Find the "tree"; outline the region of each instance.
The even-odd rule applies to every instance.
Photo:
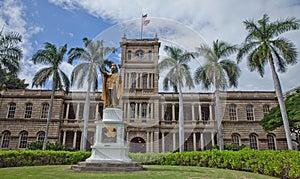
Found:
[[[241,48],[238,53],[237,57],[237,61],[240,62],[243,57],[248,54],[247,59],[248,66],[251,71],[257,70],[262,78],[264,74],[264,68],[267,63],[269,63],[271,70],[274,86],[278,100],[280,108],[285,131],[288,147],[288,149],[292,150],[292,146],[289,123],[288,120],[280,82],[278,75],[275,69],[275,65],[276,63],[279,72],[285,72],[287,69],[287,65],[293,65],[297,63],[297,51],[295,45],[290,41],[286,38],[279,36],[285,32],[299,29],[299,21],[295,18],[288,18],[281,20],[277,20],[273,22],[270,22],[268,15],[264,14],[262,19],[258,20],[257,23],[252,20],[248,20],[244,21],[244,25],[249,32],[244,41]]]
[[[48,42],[46,42],[43,50],[38,50],[33,56],[31,60],[36,64],[38,63],[48,65],[48,67],[43,68],[38,71],[35,75],[33,79],[32,86],[45,86],[46,82],[52,78],[52,88],[51,97],[48,114],[46,128],[45,136],[43,144],[43,151],[44,149],[45,151],[47,142],[49,129],[50,125],[52,112],[55,93],[56,90],[66,91],[64,92],[68,93],[69,91],[70,83],[68,78],[67,76],[59,67],[62,63],[64,59],[64,55],[66,54],[67,50],[67,44],[66,44],[58,49],[57,48],[56,46]]]
[[[183,106],[183,102],[182,87],[186,86],[190,88],[193,88],[194,86],[192,77],[190,73],[190,69],[187,63],[193,58],[194,58],[194,53],[188,52],[179,48],[169,46],[165,46],[164,49],[169,57],[164,58],[158,65],[158,69],[160,73],[165,70],[168,70],[167,74],[164,79],[163,82],[163,86],[164,90],[168,90],[170,85],[171,86],[172,86],[176,93],[178,89],[179,103],[179,151],[182,152],[184,151],[184,123]]]
[[[300,88],[298,87],[295,91],[295,93],[288,96],[285,101],[285,104],[288,117],[290,126],[290,131],[296,135],[296,139],[291,139],[295,142],[298,143],[298,150],[300,150],[300,138],[299,140],[300,134],[300,125],[299,127],[300,121],[300,102],[299,104],[300,98]],[[279,105],[276,107],[272,108],[268,114],[264,115],[264,118],[260,121],[260,125],[263,127],[266,132],[272,131],[282,126],[283,124],[282,118]]]
[[[220,150],[224,150],[224,145],[222,131],[222,122],[220,102],[220,89],[224,89],[232,86],[237,87],[238,81],[240,74],[240,70],[236,63],[226,58],[232,54],[237,51],[237,47],[235,45],[231,45],[225,42],[216,40],[213,44],[212,48],[203,43],[200,47],[196,48],[198,55],[203,56],[206,61],[204,65],[197,68],[194,75],[194,79],[197,84],[203,83],[204,88],[209,89],[213,84],[215,89],[215,102],[216,106],[215,111],[216,116]]]
[[[25,83],[25,79],[22,80],[17,77],[17,76],[12,73],[6,71],[8,70],[4,69],[1,69],[0,67],[0,91],[8,89],[26,89],[29,84]]]
[[[90,94],[91,90],[96,91],[98,88],[98,75],[101,69],[105,68],[106,65],[110,66],[111,62],[105,59],[109,53],[110,53],[116,50],[113,48],[104,47],[104,40],[94,42],[84,37],[83,41],[85,45],[85,49],[81,48],[73,48],[67,53],[69,54],[68,63],[73,63],[75,59],[80,59],[78,65],[73,69],[71,77],[71,83],[73,86],[76,81],[77,83],[77,87],[82,88],[86,80],[87,82],[87,90],[84,107],[84,112],[83,116],[84,126],[82,136],[82,151],[86,151],[87,138],[88,128],[88,124],[90,105]]]
[[[20,60],[22,57],[22,50],[16,45],[22,41],[22,36],[19,34],[15,32],[7,33],[8,34],[3,34],[3,28],[0,32],[0,69],[5,68],[11,73],[15,75],[16,75],[19,69],[19,64]]]

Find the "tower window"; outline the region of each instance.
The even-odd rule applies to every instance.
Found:
[[[247,120],[254,120],[253,107],[252,105],[247,105],[246,108]]]
[[[135,53],[137,58],[139,58],[140,59],[144,57],[144,51],[140,50],[137,50],[139,51],[135,51],[137,52]]]
[[[24,118],[28,119],[31,118],[32,110],[32,104],[31,103],[27,103],[25,109],[25,113]]]
[[[127,53],[127,59],[130,60],[131,60],[131,53],[130,49]]]
[[[8,110],[8,114],[7,117],[10,118],[14,118],[16,107],[16,103],[10,103],[9,106]]]

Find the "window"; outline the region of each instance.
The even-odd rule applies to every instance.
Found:
[[[236,144],[236,145],[240,146],[240,138],[239,134],[232,134],[232,144]]]
[[[31,103],[27,103],[25,109],[25,113],[24,118],[26,119],[31,118],[32,110],[32,104]]]
[[[2,134],[2,139],[1,148],[5,148],[3,149],[9,148],[10,136],[11,135],[9,131],[4,131]]]
[[[247,120],[254,120],[253,110],[253,106],[252,105],[248,105],[246,106]]]
[[[131,113],[130,111],[130,116],[131,118],[135,118],[135,107],[136,107],[135,103],[130,103]]]
[[[250,134],[249,139],[250,137],[250,148],[253,149],[258,149],[258,145],[257,136],[256,134]]]
[[[131,60],[131,53],[130,49],[127,53],[127,59],[130,60]]]
[[[48,115],[49,105],[48,103],[44,103],[42,106],[41,117],[42,119],[47,118]]]
[[[237,105],[232,104],[229,106],[229,114],[230,120],[237,120],[236,113],[237,115],[236,106]]]
[[[45,132],[41,131],[39,133],[38,131],[37,137],[37,141],[44,141],[45,136]]]
[[[267,135],[268,145],[268,149],[272,150],[276,150],[276,147],[274,134],[269,134]]]
[[[131,88],[135,89],[136,87],[136,73],[131,73]]]
[[[142,59],[144,56],[144,51],[140,50],[137,50],[136,53],[135,53],[137,58]]]
[[[142,118],[146,118],[147,116],[147,103],[142,103],[142,112],[141,110],[142,114],[141,112]]]
[[[269,105],[263,105],[263,111],[264,115],[265,115],[269,113]]]
[[[142,79],[142,88],[145,89],[147,88],[147,74],[143,74]]]
[[[20,133],[19,144],[19,148],[26,148],[28,135],[28,132],[24,131]]]
[[[152,61],[152,51],[149,51],[148,54],[148,60],[151,61]]]
[[[14,116],[16,108],[16,104],[14,103],[10,103],[9,106],[8,110],[8,114],[7,117],[10,118],[14,118]]]

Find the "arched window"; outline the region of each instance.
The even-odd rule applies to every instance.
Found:
[[[131,51],[130,49],[127,53],[127,59],[130,60],[131,60]]]
[[[236,109],[236,105],[234,104],[230,104],[229,107],[229,114],[230,120],[237,120],[237,114],[236,116],[237,112]]]
[[[152,51],[148,51],[148,60],[151,61],[152,61]]]
[[[269,112],[269,105],[265,104],[264,106],[263,104],[263,111],[264,115],[268,114]]]
[[[20,133],[19,140],[19,148],[26,148],[27,144],[28,132],[26,131],[24,131]]]
[[[269,134],[267,135],[268,145],[268,149],[272,150],[276,150],[276,143],[274,134]]]
[[[232,144],[236,144],[236,145],[240,146],[240,135],[236,133],[232,134]]]
[[[136,73],[131,73],[131,88],[134,89],[136,88]]]
[[[143,74],[142,79],[142,87],[143,89],[147,89],[147,81],[148,77],[147,79],[148,75],[147,74]]]
[[[16,103],[10,103],[8,109],[7,119],[8,118],[14,118],[16,107]]]
[[[41,118],[43,119],[47,118],[48,115],[49,105],[48,103],[43,103],[42,106],[41,114]]]
[[[252,120],[250,121],[254,120],[253,107],[253,105],[250,105],[250,104],[246,106],[246,108],[247,120]]]
[[[6,149],[9,148],[9,145],[11,133],[8,131],[4,131],[2,134],[1,147],[2,149]]]
[[[32,110],[32,103],[27,103],[25,109],[25,111],[24,118],[27,119],[31,118]]]
[[[142,111],[141,112],[142,118],[146,118],[147,116],[147,103],[142,103]]]
[[[41,131],[37,133],[37,141],[44,141],[45,136],[45,132],[43,131]]]
[[[250,134],[249,138],[250,142],[249,140],[250,144],[250,148],[253,149],[258,149],[258,138],[256,134]]]
[[[136,104],[134,103],[130,103],[130,109],[131,107],[130,114],[130,118],[135,118],[135,110]]]

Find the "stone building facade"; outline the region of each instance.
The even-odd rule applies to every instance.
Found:
[[[123,96],[119,106],[123,111],[123,118],[128,125],[126,132],[126,139],[130,147],[130,152],[153,152],[153,153],[174,151],[178,149],[178,94],[159,91],[159,76],[156,68],[158,63],[160,43],[157,37],[150,39],[128,39],[124,36],[120,45],[122,49],[120,73],[124,90]],[[280,128],[269,133],[265,132],[259,123],[265,113],[268,113],[271,108],[277,106],[276,92],[256,91],[230,91],[221,94],[222,119],[223,135],[225,144],[231,144],[244,145],[251,148],[261,150],[270,149],[279,150],[287,148],[284,130]],[[0,136],[2,149],[21,149],[26,148],[26,144],[38,140],[43,140],[49,106],[51,91],[47,90],[9,90],[1,93],[0,100]],[[209,149],[218,144],[214,107],[214,93],[190,92],[183,94],[184,110],[185,151],[192,151]],[[66,95],[62,92],[57,92],[55,96],[54,105],[48,139],[51,143],[57,141],[68,147],[80,150],[82,136],[83,120],[82,122],[85,97],[85,92],[72,92]],[[94,138],[96,120],[102,120],[103,102],[101,98],[101,92],[97,92],[91,95],[89,120],[88,147],[92,145]]]

